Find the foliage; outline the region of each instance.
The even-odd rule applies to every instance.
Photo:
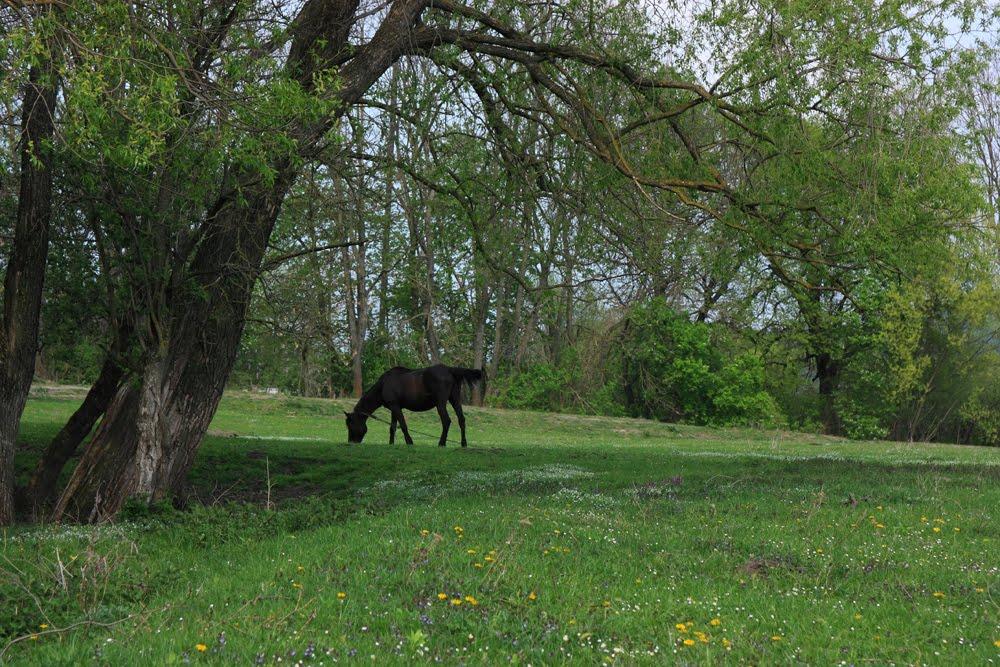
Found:
[[[755,355],[746,352],[725,359],[713,341],[711,328],[705,324],[692,322],[660,298],[634,307],[628,317],[622,346],[625,390],[633,414],[666,421],[681,421],[700,424],[745,424],[774,425],[782,422],[776,403],[764,389],[764,375],[761,360]]]

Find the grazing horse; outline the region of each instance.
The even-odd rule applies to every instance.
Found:
[[[426,411],[436,407],[442,423],[442,431],[438,445],[445,446],[451,421],[447,411],[447,403],[450,402],[456,414],[461,431],[461,447],[467,447],[465,420],[461,405],[461,384],[465,382],[471,386],[476,381],[486,383],[483,370],[453,367],[438,364],[427,368],[413,370],[402,367],[395,367],[384,373],[369,390],[364,393],[351,412],[345,412],[349,443],[361,443],[367,431],[366,422],[373,412],[383,406],[391,411],[389,443],[394,444],[397,423],[401,426],[406,443],[413,444],[401,409]]]

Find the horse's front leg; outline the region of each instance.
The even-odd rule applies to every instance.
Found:
[[[442,432],[439,441],[439,446],[443,447],[446,446],[448,432],[450,427],[451,420],[448,414],[446,401],[443,400],[438,402],[437,408],[442,425]]]
[[[410,435],[401,409],[399,406],[394,406],[390,408],[392,415],[392,420],[398,422],[402,430],[406,444],[410,446],[414,444],[413,440]]]

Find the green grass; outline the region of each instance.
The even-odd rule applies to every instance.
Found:
[[[374,423],[363,446],[346,446],[341,404],[327,401],[227,396],[191,475],[196,505],[190,511],[133,511],[117,526],[20,527],[5,532],[0,547],[0,644],[38,632],[7,648],[1,662],[51,665],[90,662],[118,664],[331,664],[335,661],[555,664],[636,663],[1000,664],[1000,450],[966,447],[854,442],[801,434],[706,429],[632,420],[468,409],[471,448],[437,448],[434,437],[416,434],[416,447],[388,446],[385,424]],[[73,399],[41,396],[29,402],[18,463],[23,472],[76,404]],[[410,416],[412,429],[437,435],[436,415]]]

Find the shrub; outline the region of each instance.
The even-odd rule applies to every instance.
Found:
[[[632,414],[668,421],[683,421],[700,424],[737,425],[783,425],[785,420],[775,400],[765,389],[763,366],[758,356],[748,353],[739,354],[727,359],[713,341],[711,325],[693,322],[674,310],[663,299],[655,299],[633,308],[627,322],[622,348],[626,400]]]

